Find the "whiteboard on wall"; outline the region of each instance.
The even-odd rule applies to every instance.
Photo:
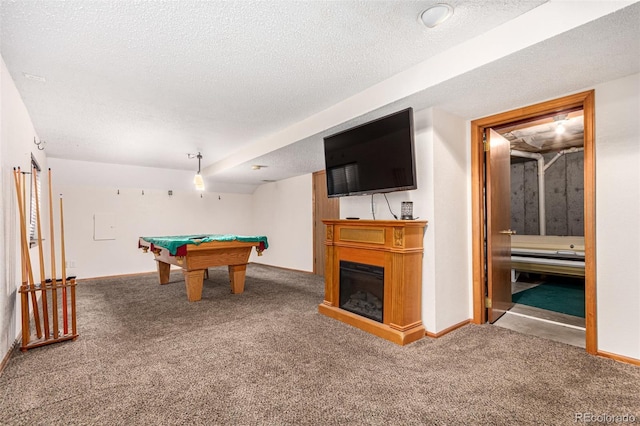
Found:
[[[115,240],[115,232],[116,228],[115,223],[115,214],[111,213],[94,213],[94,241],[105,240]]]

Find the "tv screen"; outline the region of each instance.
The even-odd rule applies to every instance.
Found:
[[[409,108],[324,138],[324,146],[328,196],[335,197],[417,189],[415,168],[413,122],[413,109]]]

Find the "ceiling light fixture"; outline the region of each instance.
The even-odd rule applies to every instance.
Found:
[[[196,190],[203,191],[205,190],[205,187],[202,175],[201,174],[201,161],[202,157],[201,152],[196,153],[198,154],[188,154],[188,159],[197,158],[198,160],[198,169],[197,173],[194,177],[194,185],[195,183]]]
[[[259,170],[266,167],[268,166],[260,165],[252,165],[251,168],[253,170]]]
[[[439,3],[432,6],[428,8],[419,14],[419,21],[424,25],[429,28],[433,28],[441,24],[452,16],[454,11],[453,7],[451,5],[443,3]]]
[[[553,119],[556,125],[556,129],[555,130],[556,134],[560,135],[564,133],[566,129],[565,125],[568,121],[568,114],[560,114],[558,115],[553,117]]]

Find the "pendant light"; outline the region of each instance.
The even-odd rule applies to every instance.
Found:
[[[196,153],[198,154],[188,154],[189,159],[190,158],[197,158],[198,160],[198,170],[195,176],[194,177],[194,182],[196,190],[203,191],[205,190],[205,187],[203,178],[201,174],[201,161],[202,157],[201,152]]]

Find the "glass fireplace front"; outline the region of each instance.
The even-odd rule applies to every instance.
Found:
[[[340,261],[340,308],[379,322],[383,322],[384,280],[384,267],[369,265],[346,261]]]

